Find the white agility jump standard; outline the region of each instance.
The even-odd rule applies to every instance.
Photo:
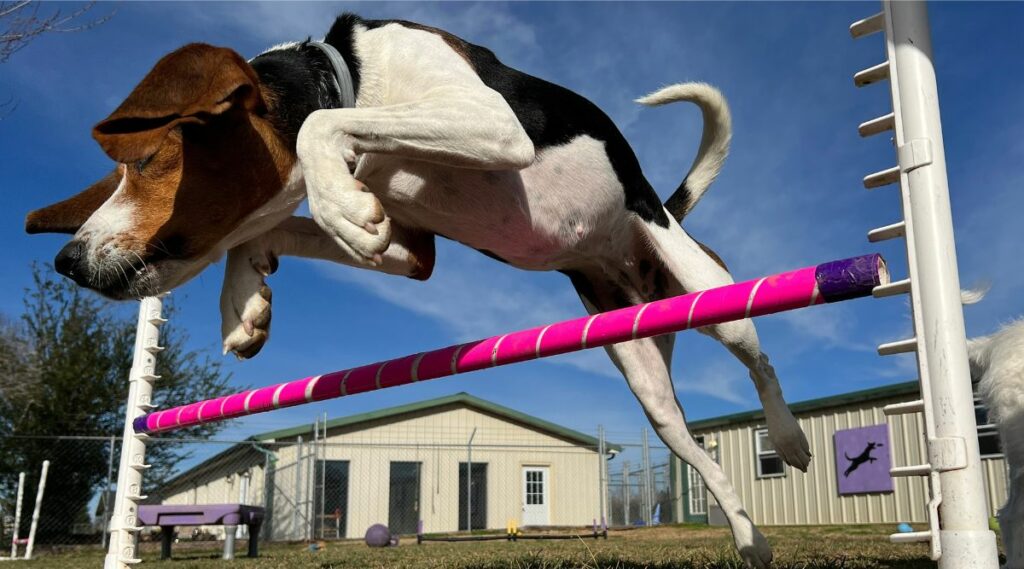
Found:
[[[852,24],[849,31],[855,39],[883,32],[886,60],[854,75],[855,86],[863,87],[888,81],[893,112],[862,123],[858,130],[862,137],[891,133],[898,165],[866,176],[863,184],[868,189],[899,185],[904,219],[868,232],[870,242],[903,237],[907,248],[908,277],[887,287],[887,295],[909,293],[914,336],[879,346],[880,355],[916,352],[921,398],[915,401],[885,407],[885,414],[922,413],[928,452],[923,464],[898,466],[890,470],[892,476],[927,476],[929,530],[891,535],[892,542],[929,542],[931,558],[938,561],[939,569],[995,569],[999,566],[995,535],[988,527],[986,488],[980,457],[965,334],[937,90],[927,9],[923,1],[882,1],[882,11]]]
[[[143,415],[132,421],[136,433],[153,434],[303,404],[561,354],[720,323],[870,295],[875,286],[888,283],[888,274],[881,256],[873,254],[823,264],[798,270],[575,319],[430,351],[242,392]]]

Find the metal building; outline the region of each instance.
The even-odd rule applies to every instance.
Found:
[[[796,403],[790,406],[810,442],[813,459],[806,474],[783,463],[773,450],[766,431],[763,412],[759,410],[690,422],[691,430],[730,478],[755,525],[789,525],[901,523],[927,523],[927,477],[889,477],[889,467],[927,462],[923,418],[919,413],[885,417],[884,406],[918,399],[920,389],[915,381]],[[677,499],[675,518],[693,522],[725,523],[711,495],[707,493],[698,474],[673,455],[671,475]],[[977,432],[987,496],[987,508],[992,516],[1005,501],[1007,494],[1007,471],[994,425],[989,424],[984,408],[976,402]]]

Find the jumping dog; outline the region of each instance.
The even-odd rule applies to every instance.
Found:
[[[75,234],[54,260],[57,271],[113,299],[146,296],[179,286],[227,253],[221,303],[224,349],[252,358],[269,338],[271,292],[265,283],[282,254],[314,258],[427,280],[433,268],[435,236],[444,236],[524,270],[557,270],[567,275],[591,314],[734,282],[723,261],[679,226],[717,176],[729,149],[732,119],[719,91],[700,83],[670,85],[638,100],[649,107],[688,100],[702,109],[704,129],[698,153],[684,181],[664,206],[643,174],[633,150],[611,120],[596,105],[569,90],[503,65],[492,52],[438,29],[403,21],[365,20],[347,13],[337,19],[322,43],[306,41],[277,46],[249,61],[230,49],[190,43],[161,59],[110,116],[94,127],[93,137],[118,165],[110,175],[70,199],[28,214],[27,231]],[[617,344],[606,349],[660,436],[675,454],[698,470],[729,520],[737,549],[748,566],[762,568],[771,562],[770,546],[750,520],[722,469],[692,440],[669,374],[673,336]],[[773,446],[786,463],[806,471],[811,457],[805,436],[783,400],[777,377],[749,320],[704,327],[747,367],[762,402]],[[291,216],[305,198],[313,219]]]

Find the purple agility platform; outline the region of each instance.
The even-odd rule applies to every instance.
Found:
[[[771,276],[629,307],[368,365],[246,391],[139,416],[133,421],[134,432],[151,434],[385,388],[653,336],[870,295],[874,287],[888,283],[888,274],[881,255],[873,254],[832,262]]]
[[[258,537],[265,515],[265,510],[261,507],[238,504],[198,504],[196,505],[139,505],[138,518],[141,525],[150,526],[160,526],[162,530],[162,548],[161,559],[168,559],[171,555],[171,548],[175,526],[188,526],[221,525],[226,526],[225,535],[224,559],[234,558],[234,528],[240,525],[247,525],[249,529],[248,557],[258,557]]]

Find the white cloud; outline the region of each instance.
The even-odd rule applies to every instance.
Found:
[[[455,341],[463,342],[587,315],[567,279],[554,275],[548,275],[549,286],[540,285],[535,274],[532,279],[524,273],[501,265],[463,247],[441,242],[438,247],[439,259],[433,276],[425,283],[359,269],[315,263],[316,270],[332,279],[353,284],[387,302],[438,322],[451,331]],[[621,377],[602,350],[590,350],[551,359],[552,363],[571,366],[584,371],[614,378]]]
[[[731,363],[727,364],[722,360],[715,360],[707,363],[692,374],[675,372],[676,377],[684,377],[675,381],[676,392],[689,393],[694,393],[708,396],[738,405],[749,405],[753,402],[749,395],[752,389],[750,381],[746,375],[737,371],[737,366]],[[685,398],[681,397],[682,403],[686,406]]]
[[[871,343],[859,338],[860,330],[858,330],[856,312],[844,306],[831,306],[829,307],[813,307],[803,310],[791,311],[780,314],[779,318],[789,324],[797,335],[802,336],[802,342],[806,349],[836,348],[853,351],[869,352],[875,349]]]

